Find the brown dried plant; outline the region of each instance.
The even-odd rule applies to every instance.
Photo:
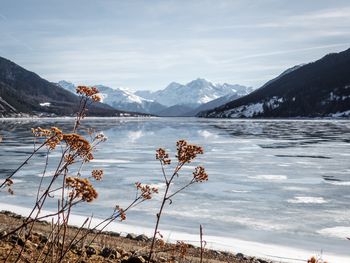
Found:
[[[7,187],[9,193],[14,194],[11,188],[13,184],[12,178],[20,169],[24,167],[33,156],[42,150],[46,148],[46,162],[37,191],[37,196],[34,206],[29,215],[20,226],[18,226],[0,237],[0,239],[5,239],[10,235],[17,232],[19,236],[25,236],[24,244],[27,242],[32,232],[35,222],[44,219],[52,218],[52,230],[50,234],[50,239],[53,242],[48,242],[42,247],[38,257],[30,259],[33,262],[62,262],[71,248],[85,242],[87,236],[93,234],[89,242],[90,245],[102,231],[111,223],[116,219],[125,220],[127,211],[133,207],[147,200],[151,199],[153,194],[158,193],[157,189],[140,183],[136,183],[136,195],[134,200],[124,209],[116,205],[111,215],[92,228],[90,228],[84,233],[83,229],[92,218],[88,218],[81,226],[72,239],[68,240],[68,227],[69,219],[73,209],[77,204],[85,202],[89,203],[95,200],[99,196],[90,179],[93,178],[97,181],[103,180],[103,170],[97,168],[91,172],[91,178],[83,178],[81,174],[85,164],[94,159],[93,153],[98,145],[106,141],[107,137],[102,133],[95,134],[91,131],[89,132],[90,140],[81,135],[78,131],[82,120],[86,117],[87,108],[91,103],[100,101],[101,97],[97,88],[84,86],[77,86],[77,92],[80,96],[79,112],[78,111],[72,132],[66,133],[57,127],[45,128],[38,127],[31,129],[36,141],[40,143],[38,147],[34,143],[34,149],[31,155],[1,183],[0,189]],[[55,171],[48,184],[44,186],[43,181],[49,162],[49,154],[58,149],[58,145],[61,153],[61,157],[58,162]],[[57,191],[62,192],[58,200],[57,211],[50,214],[42,214],[42,211],[48,199]],[[14,251],[19,248],[14,244],[13,248],[7,256],[6,261],[12,260],[16,262],[23,260],[29,261],[23,256],[24,246],[20,247],[18,252]]]
[[[192,162],[199,154],[203,154],[203,148],[194,144],[190,144],[184,140],[179,140],[176,144],[177,147],[175,156],[177,160],[175,165],[169,177],[166,172],[166,167],[170,165],[173,161],[169,158],[169,154],[163,148],[159,148],[156,152],[156,158],[160,163],[164,181],[165,185],[165,189],[159,210],[156,216],[156,222],[154,232],[150,249],[148,257],[148,262],[150,262],[152,258],[154,251],[155,245],[159,231],[158,230],[160,221],[166,202],[172,203],[172,198],[177,194],[193,184],[203,182],[208,180],[208,176],[205,170],[201,165],[196,167],[187,183],[172,191],[171,187],[175,179],[179,177],[179,173],[183,166]]]
[[[13,182],[12,177],[26,165],[31,158],[41,151],[46,150],[46,160],[42,174],[41,180],[38,186],[35,204],[28,217],[24,219],[22,224],[8,231],[6,235],[2,235],[0,239],[4,239],[15,233],[24,237],[24,245],[19,247],[14,244],[12,249],[7,256],[6,261],[14,260],[14,262],[29,261],[23,254],[26,243],[31,235],[35,222],[51,218],[52,226],[48,241],[39,249],[39,255],[30,259],[31,262],[64,262],[68,253],[73,247],[83,246],[89,236],[88,246],[92,244],[97,237],[109,224],[118,219],[122,221],[126,219],[126,211],[152,198],[154,194],[158,194],[158,189],[139,182],[135,183],[136,189],[136,196],[125,209],[116,205],[110,216],[106,218],[94,227],[90,227],[92,217],[86,219],[71,239],[67,238],[69,230],[68,225],[72,210],[77,204],[93,202],[99,196],[90,178],[97,182],[103,180],[104,172],[100,169],[92,170],[89,177],[81,177],[85,164],[94,159],[94,152],[98,145],[106,141],[107,137],[102,133],[96,133],[92,130],[88,130],[89,140],[79,133],[80,124],[87,114],[87,108],[91,103],[100,101],[101,97],[97,88],[84,86],[77,86],[77,92],[80,96],[79,110],[76,116],[73,131],[66,133],[57,127],[45,128],[39,127],[31,129],[35,139],[33,152],[0,184],[0,190],[5,187],[10,194],[14,194],[12,188]],[[166,202],[172,203],[172,198],[178,193],[195,183],[203,182],[208,180],[208,175],[202,166],[197,165],[187,183],[174,190],[171,187],[183,166],[192,162],[199,154],[203,154],[203,149],[196,145],[188,143],[184,140],[179,140],[176,145],[176,162],[171,174],[167,175],[166,170],[172,163],[168,153],[160,147],[156,152],[156,158],[160,163],[163,176],[166,187],[164,192],[159,211],[156,216],[156,223],[149,253],[148,261],[149,263],[154,252],[155,245],[162,241],[156,238],[160,234],[158,229],[162,213]],[[49,154],[55,151],[60,151],[61,155],[53,175],[47,185],[43,184],[49,162]],[[58,201],[57,211],[47,214],[41,213],[48,201],[57,190],[61,192]],[[184,245],[181,250],[181,254],[185,255]],[[82,253],[76,262],[81,261]]]
[[[311,257],[311,258],[307,260],[307,263],[327,263],[327,261],[324,261],[322,258],[321,256],[321,258],[317,258],[314,256]]]

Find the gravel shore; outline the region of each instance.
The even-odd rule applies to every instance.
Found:
[[[64,262],[95,262],[138,263],[145,263],[148,256],[148,253],[151,242],[150,238],[144,235],[136,235],[131,233],[122,237],[119,233],[111,232],[101,232],[92,243],[90,242],[95,233],[90,233],[84,241],[78,245],[73,246],[66,256]],[[9,234],[15,227],[20,225],[25,218],[9,211],[0,211],[0,262],[4,262],[7,256],[14,246],[11,255],[6,262],[14,262],[20,250],[23,248],[22,262],[35,262],[41,253],[39,262],[43,262],[47,248],[51,244],[50,235],[52,227],[50,223],[44,221],[35,223],[31,235],[15,233]],[[170,244],[166,243],[157,247],[157,252],[152,262],[157,263],[171,262],[175,263],[188,262],[200,262],[201,249],[189,244]],[[209,250],[204,250],[203,258],[203,262],[208,263],[230,262],[235,263],[272,263],[272,261],[246,256],[240,253],[235,254],[221,251]],[[75,236],[79,229],[72,226],[67,229],[67,238],[66,245]],[[79,234],[87,233],[88,229],[84,229]]]

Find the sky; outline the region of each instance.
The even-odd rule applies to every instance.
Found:
[[[0,0],[0,56],[7,58],[50,81],[66,80],[78,85],[95,85],[100,84],[137,90],[154,90],[163,89],[171,82],[187,83],[196,78],[204,78],[214,83],[226,83],[246,85],[257,88],[292,66],[317,60],[328,53],[341,51],[350,48],[350,0],[344,0],[199,0],[146,0],[142,1],[92,0]]]

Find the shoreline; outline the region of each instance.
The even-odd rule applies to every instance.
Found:
[[[148,253],[147,249],[151,242],[150,238],[144,234],[124,233],[124,235],[118,232],[109,231],[106,229],[100,233],[93,243],[81,248],[74,248],[70,251],[69,259],[74,259],[82,254],[84,255],[83,262],[113,262],[130,263],[134,262],[145,263]],[[50,236],[49,234],[52,227],[49,219],[35,222],[32,234],[28,237],[28,241],[24,242],[24,238],[17,234],[12,234],[2,240],[1,237],[17,225],[19,225],[26,217],[10,211],[2,210],[0,212],[0,260],[5,259],[13,244],[20,249],[25,246],[24,255],[28,260],[29,256],[35,256],[38,248],[42,247],[42,240],[49,240]],[[200,259],[200,248],[186,242],[186,253],[184,258],[178,255],[177,247],[175,243],[167,242],[162,246],[163,252],[158,252],[155,256],[154,263],[163,262],[191,262],[198,263]],[[267,259],[257,258],[244,255],[241,253],[233,254],[233,253],[209,249],[206,248],[203,255],[203,260],[208,263],[232,262],[233,263],[278,263],[275,261],[271,261]],[[69,224],[67,233],[74,235],[74,231],[78,231],[79,227],[74,224]],[[113,255],[109,252],[107,256],[105,251],[113,251]],[[92,255],[88,255],[90,250],[94,251]],[[81,232],[88,231],[84,227]],[[94,235],[97,231],[93,231],[90,235]],[[67,234],[67,240],[71,237]]]
[[[210,236],[204,235],[203,238],[207,243],[206,250],[215,251],[211,253],[217,254],[230,255],[230,258],[237,260],[237,257],[243,257],[250,260],[252,258],[261,260],[261,262],[268,262],[275,263],[279,262],[288,263],[306,262],[311,256],[319,254],[319,251],[310,251],[298,249],[290,247],[280,246],[260,243],[252,241],[246,241],[233,238],[214,236]],[[138,226],[128,225],[127,222],[122,223],[118,222],[114,222],[104,230],[108,233],[117,233],[124,239],[128,234],[135,235],[143,235],[148,237],[152,236],[153,229]],[[179,240],[182,240],[195,247],[198,246],[199,240],[199,236],[194,234],[180,233],[166,231],[162,231],[167,243],[172,244]],[[20,215],[21,216],[27,216],[30,210],[29,208],[0,203],[0,210],[10,211]],[[323,253],[323,258],[330,263],[345,263],[349,262],[349,257],[341,256],[331,254]],[[70,226],[75,227],[80,226],[85,220],[87,216],[75,215],[71,215]],[[100,222],[101,219],[95,218],[92,221],[91,226],[93,226]],[[42,214],[50,213],[47,211],[43,211]],[[247,262],[245,261],[233,261],[236,262]],[[49,217],[46,221],[50,221]],[[1,211],[0,214],[4,213]]]

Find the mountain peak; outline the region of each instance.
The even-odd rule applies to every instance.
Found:
[[[202,78],[198,78],[186,84],[186,86],[196,88],[202,88],[204,86],[213,85],[212,83]]]
[[[179,83],[175,82],[171,82],[165,89],[176,89],[182,86],[184,86]]]

